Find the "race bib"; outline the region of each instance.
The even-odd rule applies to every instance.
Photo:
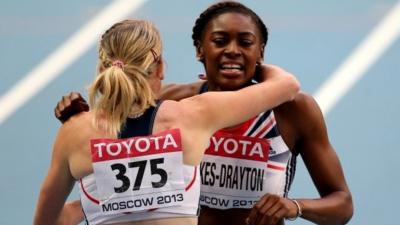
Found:
[[[211,139],[211,143],[201,164],[201,176],[202,180],[200,204],[213,208],[225,209],[230,208],[251,208],[265,192],[264,181],[266,178],[266,172],[270,146],[267,140],[263,139],[241,136],[218,132]]]
[[[185,185],[183,175],[183,167],[181,139],[179,130],[175,129],[151,136],[139,137],[134,137],[126,139],[97,139],[91,140],[92,163],[100,202],[101,211],[106,214],[111,214],[140,211],[144,210],[178,205],[183,202]]]

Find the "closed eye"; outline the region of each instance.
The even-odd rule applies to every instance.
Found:
[[[241,39],[240,41],[239,39],[239,44],[244,47],[249,47],[253,45],[254,43],[252,40],[248,39]]]
[[[218,46],[223,46],[226,42],[227,41],[223,38],[216,38],[212,39],[212,42]]]

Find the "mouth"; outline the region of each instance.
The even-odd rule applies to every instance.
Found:
[[[224,63],[220,65],[220,70],[223,75],[229,77],[236,77],[242,74],[244,69],[242,65],[235,63]]]

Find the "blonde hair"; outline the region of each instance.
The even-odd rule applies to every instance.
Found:
[[[95,114],[95,122],[96,126],[103,128],[110,134],[117,135],[121,129],[128,116],[133,116],[142,114],[149,107],[155,104],[155,96],[148,82],[147,78],[161,61],[160,56],[162,49],[162,42],[158,31],[153,24],[147,21],[139,20],[126,20],[115,24],[104,33],[100,42],[99,49],[99,67],[100,69],[96,78],[89,87],[89,103],[91,108]]]

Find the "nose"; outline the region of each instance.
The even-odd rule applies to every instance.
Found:
[[[235,41],[230,42],[227,46],[226,45],[225,53],[227,56],[236,57],[241,55],[241,51],[239,46],[238,45]]]

